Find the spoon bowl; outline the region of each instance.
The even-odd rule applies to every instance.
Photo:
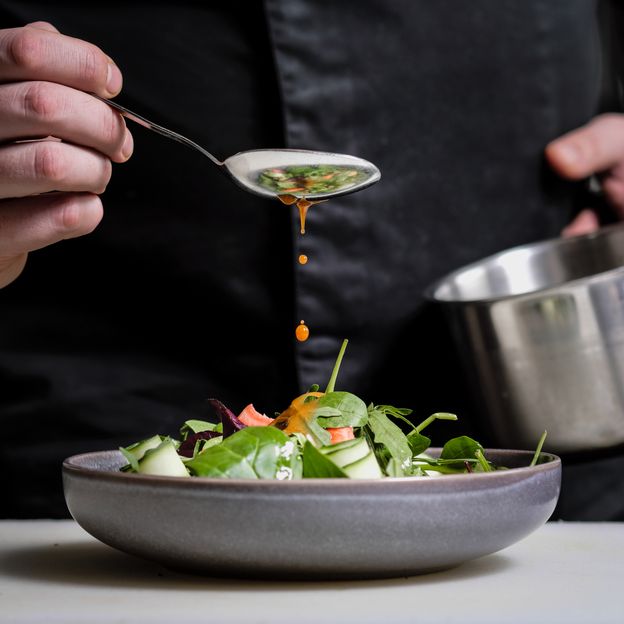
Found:
[[[379,169],[369,161],[349,155],[318,151],[297,149],[257,149],[240,152],[222,161],[193,141],[182,135],[150,121],[117,103],[91,94],[130,120],[163,136],[197,150],[208,158],[231,178],[238,186],[256,195],[275,198],[281,195],[288,195],[313,201],[320,201],[358,191],[377,182],[381,176]]]

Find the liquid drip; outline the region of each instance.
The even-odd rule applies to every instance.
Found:
[[[305,235],[305,223],[308,210],[311,206],[321,202],[319,201],[310,201],[303,197],[299,198],[293,195],[287,194],[282,194],[277,196],[280,201],[284,204],[289,205],[295,204],[299,210],[300,222],[300,233]]]
[[[297,326],[295,334],[298,341],[302,342],[306,341],[309,337],[309,328],[305,325],[304,320],[301,320],[299,325]]]

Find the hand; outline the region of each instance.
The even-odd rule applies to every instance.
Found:
[[[609,113],[597,117],[589,123],[556,139],[547,146],[545,151],[546,157],[553,169],[562,176],[571,180],[579,180],[595,174],[599,177],[605,197],[619,218],[624,220],[624,114]],[[595,231],[599,226],[599,221],[595,212],[588,208],[582,211],[562,232],[562,236],[572,236]]]
[[[114,97],[121,89],[123,76],[112,60],[94,45],[60,34],[52,25],[37,21],[22,28],[0,30],[0,288],[9,283],[21,273],[29,252],[62,240],[90,233],[102,219],[103,209],[98,195],[103,193],[111,177],[111,161],[119,163],[127,160],[132,153],[133,141],[122,117],[105,104],[87,94],[92,92],[106,98]]]

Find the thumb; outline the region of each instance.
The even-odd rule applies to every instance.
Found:
[[[51,24],[45,21],[36,21],[25,25],[25,27],[48,31],[48,32],[61,33],[58,29]]]
[[[606,172],[612,169],[624,161],[624,115],[611,113],[598,116],[586,125],[576,129],[556,139],[547,145],[545,152],[546,157],[549,163],[557,173],[568,179],[579,180],[596,173]]]
[[[597,214],[592,209],[584,209],[574,219],[561,233],[562,237],[567,238],[590,233],[595,231],[600,227]]]

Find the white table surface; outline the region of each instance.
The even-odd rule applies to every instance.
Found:
[[[117,551],[94,540],[73,521],[0,521],[0,623],[150,623],[190,622],[295,624],[339,622],[399,624],[404,622],[504,624],[509,623],[622,624],[624,620],[624,523],[549,523],[520,542],[500,552],[444,572],[394,580],[345,582],[272,582],[216,579],[177,573]]]

